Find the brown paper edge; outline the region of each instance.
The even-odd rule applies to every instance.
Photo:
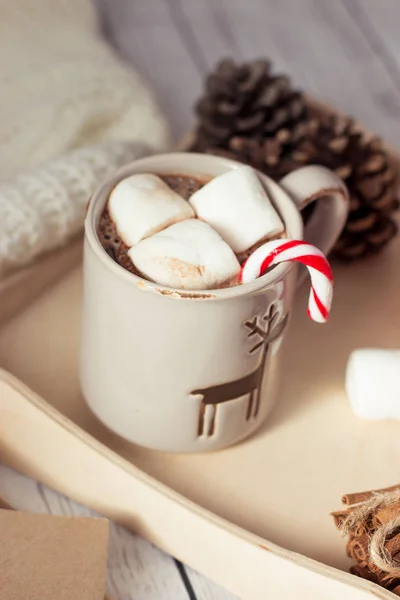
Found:
[[[0,509],[13,510],[14,510],[14,507],[10,506],[12,505],[2,497],[0,495]],[[107,594],[105,594],[104,599],[105,600],[112,600],[110,596]]]

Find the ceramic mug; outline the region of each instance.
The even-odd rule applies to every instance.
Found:
[[[127,440],[149,448],[174,452],[197,452],[221,449],[240,441],[255,431],[265,419],[273,404],[279,346],[287,324],[296,287],[297,269],[293,264],[281,264],[254,282],[225,289],[185,292],[165,287],[133,275],[113,261],[101,246],[96,232],[100,216],[111,191],[120,180],[134,173],[177,174],[209,179],[239,166],[235,161],[209,155],[190,153],[171,153],[141,159],[125,167],[99,189],[90,200],[85,225],[84,278],[84,298],[81,364],[81,383],[84,396],[93,413],[109,428]],[[305,238],[325,252],[329,251],[343,228],[347,213],[347,193],[342,181],[332,172],[319,166],[307,166],[289,174],[278,184],[265,175],[258,174],[285,224],[287,238],[303,239],[303,225],[300,210],[313,201],[319,201],[306,227]]]

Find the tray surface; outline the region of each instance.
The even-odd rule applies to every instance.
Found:
[[[129,444],[111,433],[92,416],[80,395],[77,375],[81,300],[81,271],[78,267],[0,330],[0,366],[12,373],[59,411],[111,449],[159,481],[215,514],[282,547],[341,569],[348,567],[343,540],[339,537],[329,512],[340,508],[340,499],[343,492],[382,487],[397,482],[400,453],[398,422],[368,422],[359,420],[352,414],[344,392],[345,367],[349,353],[355,347],[400,347],[400,327],[398,306],[400,295],[400,236],[384,253],[359,264],[334,267],[335,287],[334,307],[329,323],[323,326],[312,323],[306,316],[307,287],[300,291],[283,351],[281,391],[279,401],[261,432],[242,444],[222,452],[199,455],[175,455],[149,451]],[[53,487],[63,490],[62,470]],[[71,489],[78,498],[81,491]]]

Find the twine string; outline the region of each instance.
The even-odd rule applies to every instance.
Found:
[[[400,515],[378,527],[376,531],[370,536],[369,545],[369,551],[370,559],[375,566],[380,569],[393,576],[400,576],[400,560],[394,559],[385,547],[386,542],[392,538],[395,534],[400,532]],[[364,522],[372,517],[375,511],[379,508],[387,507],[400,501],[400,488],[394,491],[374,494],[373,497],[356,506],[343,522],[339,529],[343,536],[352,532],[358,522],[360,521]]]

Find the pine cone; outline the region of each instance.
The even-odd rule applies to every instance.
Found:
[[[247,164],[267,174],[274,179],[278,180],[291,171],[307,164],[313,153],[313,147],[308,139],[308,122],[301,121],[293,125],[291,130],[282,128],[275,135],[265,139],[260,139],[256,137],[234,136],[227,142],[227,148],[211,147],[206,149],[208,153],[233,159]]]
[[[273,138],[263,139],[256,137],[234,136],[228,141],[226,150],[216,147],[206,150],[212,154],[222,155],[248,164],[277,180],[293,170],[307,164],[320,164],[332,169],[343,179],[349,190],[351,199],[349,216],[344,230],[333,251],[336,257],[343,260],[357,259],[378,251],[390,241],[396,233],[397,229],[392,213],[399,207],[395,172],[378,138],[368,140],[359,132],[351,119],[332,116],[322,119],[310,118],[308,122],[299,122],[290,130],[280,129]],[[304,213],[308,218],[312,211],[314,204]]]
[[[392,214],[399,206],[397,192],[396,175],[387,155],[379,139],[375,138],[368,140],[363,133],[359,132],[351,119],[332,116],[322,120],[312,119],[309,125],[309,133],[304,150],[309,155],[305,162],[313,164],[321,164],[335,171],[345,181],[350,193],[350,211],[345,228],[334,250],[336,257],[347,260],[359,258],[380,250],[396,233],[397,229]],[[301,143],[298,150],[302,151]]]
[[[337,257],[346,260],[359,258],[377,251],[385,245],[396,233],[397,228],[392,215],[398,204],[395,174],[388,157],[378,139],[367,140],[364,134],[359,132],[351,119],[334,116],[324,118],[311,116],[300,93],[292,89],[287,77],[271,75],[269,61],[259,60],[236,66],[232,60],[223,60],[206,80],[206,92],[195,108],[199,119],[196,138],[192,150],[229,157],[250,165],[277,180],[293,170],[307,164],[321,164],[335,171],[347,184],[351,198],[350,212],[346,226],[333,252]],[[314,208],[312,204],[303,214],[306,220]]]
[[[231,60],[227,59],[219,63],[214,71],[207,77],[205,94],[197,104],[196,111],[199,121],[194,150],[205,152],[216,147],[227,149],[230,140],[235,136],[254,137],[258,140],[273,139],[281,129],[290,131],[298,123],[307,119],[307,108],[300,93],[292,89],[287,77],[270,74],[270,62],[263,60],[257,60],[238,66]]]

